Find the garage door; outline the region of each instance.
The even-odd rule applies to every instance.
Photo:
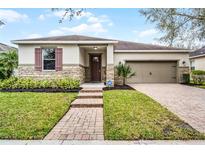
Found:
[[[131,67],[134,72],[136,72],[136,75],[132,77],[127,80],[128,83],[175,83],[176,81],[176,70],[177,62],[170,61],[162,62],[146,62],[138,61],[139,62],[134,61],[136,62],[127,62],[127,64]]]

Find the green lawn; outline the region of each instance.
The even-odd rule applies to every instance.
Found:
[[[205,82],[204,84],[199,86],[201,88],[205,89]]]
[[[177,139],[205,139],[205,135],[198,132],[178,118],[178,117],[160,105],[160,104],[149,97],[141,93],[134,90],[112,90],[108,91],[105,91],[103,95],[104,97],[104,127],[105,139],[112,140],[120,140],[149,139],[159,140],[164,139],[166,140],[173,139],[179,140]]]
[[[77,95],[77,93],[45,93],[23,92],[19,93],[15,92],[10,93],[2,92],[0,95],[0,139],[42,139],[53,127],[66,112],[69,108],[70,104],[75,98]]]

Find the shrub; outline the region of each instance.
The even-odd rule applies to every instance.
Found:
[[[192,77],[194,84],[203,84],[205,81],[205,71],[199,70],[193,70],[192,73]]]
[[[3,80],[1,80],[0,85],[0,89],[44,89],[51,88],[68,89],[75,89],[79,88],[80,84],[79,80],[71,79],[71,78],[53,79],[48,79],[38,80],[30,78],[20,78],[13,77]]]
[[[11,50],[6,52],[0,53],[0,79],[7,79],[12,76],[14,69],[17,68],[18,62],[18,55],[16,50]]]
[[[135,76],[135,72],[132,72],[132,70],[130,66],[122,63],[123,62],[118,62],[120,63],[116,66],[117,72],[118,77],[122,77],[123,81],[123,85],[125,85],[125,83],[126,79],[131,77],[134,76]]]
[[[19,78],[14,77],[10,77],[10,78],[3,80],[1,80],[0,85],[0,89],[12,89],[13,85],[15,84],[18,79]]]
[[[190,83],[190,74],[186,73],[188,74],[182,74],[183,79],[183,83],[187,84]]]
[[[205,75],[205,71],[201,70],[193,70],[192,73],[192,75]]]

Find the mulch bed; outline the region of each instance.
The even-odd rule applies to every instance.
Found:
[[[40,89],[4,89],[0,90],[0,92],[45,92],[49,93],[62,92],[78,92],[83,88],[73,89],[64,89],[50,88],[42,89],[44,88]]]
[[[135,89],[127,85],[116,85],[113,87],[104,87],[103,89],[104,91],[111,90],[135,90]]]

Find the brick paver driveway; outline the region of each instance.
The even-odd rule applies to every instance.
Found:
[[[205,132],[205,89],[202,89],[183,85],[177,84],[133,84],[129,86],[131,86],[137,90],[151,97],[166,107],[171,111],[177,115],[183,120],[188,123],[194,128],[201,132]]]

